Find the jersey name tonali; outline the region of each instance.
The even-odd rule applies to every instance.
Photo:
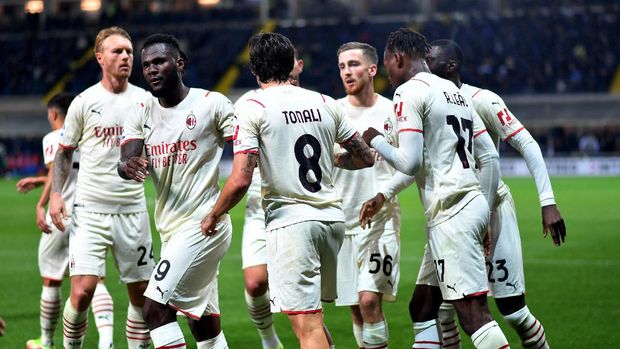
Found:
[[[74,197],[76,186],[80,157],[79,149],[76,149],[73,154],[72,163],[72,168],[68,177],[62,189],[61,195],[65,203],[68,214],[71,214],[73,207]],[[62,129],[53,131],[44,136],[42,142],[44,158],[44,162],[48,167],[53,161],[59,146],[62,140]]]
[[[123,130],[123,123],[126,117],[130,115],[136,104],[144,95],[144,90],[130,84],[124,92],[116,94],[105,89],[102,84],[98,83],[84,91],[73,100],[68,111],[64,126],[62,146],[67,147],[79,147],[82,152],[76,192],[75,205],[84,207],[92,211],[104,213],[140,212],[146,210],[143,185],[139,183],[122,179],[117,172],[117,163],[120,158],[120,147]]]
[[[173,234],[182,230],[195,228],[199,230],[200,222],[210,211],[220,193],[218,185],[219,167],[225,141],[232,138],[232,125],[234,114],[232,103],[225,97],[219,93],[196,88],[192,88],[184,99],[175,107],[165,108],[160,105],[157,98],[150,96],[138,105],[135,114],[125,122],[125,141],[133,139],[143,139],[150,172],[157,190],[155,213],[155,222],[163,241],[167,241]]]
[[[353,171],[338,168],[334,168],[334,182],[343,199],[343,208],[346,220],[346,234],[352,234],[363,232],[358,222],[360,209],[363,203],[377,194],[385,183],[389,182],[396,172],[378,153],[373,167]],[[382,133],[388,142],[394,146],[398,147],[398,134],[396,128],[397,121],[391,101],[384,97],[377,95],[377,99],[374,105],[370,107],[357,107],[352,105],[346,97],[338,100],[346,112],[349,119],[360,134],[371,126]],[[384,203],[383,207],[373,218],[373,225],[382,226],[386,229],[400,229],[400,208],[396,196]],[[345,150],[339,145],[335,145],[336,154]]]
[[[355,130],[346,118],[344,110],[332,98],[298,87],[285,85],[267,88],[255,96],[239,103],[234,149],[235,153],[244,152],[260,153],[259,166],[262,178],[263,208],[265,209],[267,229],[273,229],[296,223],[310,220],[323,221],[344,221],[341,198],[333,184],[333,144],[347,141],[355,134]]]
[[[474,197],[481,194],[473,153],[473,138],[475,131],[475,114],[473,107],[452,82],[428,73],[418,73],[415,77],[398,87],[394,95],[394,107],[398,123],[397,132],[423,132],[424,142],[424,169],[416,177],[421,198],[425,207],[425,212],[429,225],[439,224],[455,214]]]
[[[489,90],[485,90],[466,84],[462,84],[461,91],[471,98],[475,109],[484,124],[498,151],[499,151],[499,142],[502,141],[506,142],[525,128],[518,119],[510,112],[502,99],[497,95]],[[503,198],[509,191],[508,187],[501,179],[498,188],[498,197]]]

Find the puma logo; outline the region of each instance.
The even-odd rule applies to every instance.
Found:
[[[97,115],[102,116],[101,112],[94,109],[91,109],[91,113],[95,114],[99,114]]]
[[[393,290],[394,286],[392,282],[390,281],[392,280],[388,280],[387,282]]]
[[[151,127],[146,124],[145,124],[142,126],[146,129],[152,130],[151,129]]]
[[[446,287],[452,290],[456,293],[457,293],[456,288],[456,283],[454,283],[454,286],[453,286],[446,284]]]
[[[161,294],[161,298],[164,299],[165,292],[166,293],[168,292],[168,290],[164,291],[163,292],[159,286],[156,286],[156,290],[160,292]]]
[[[277,305],[275,303],[275,297],[269,299],[271,304],[273,304],[273,306]]]
[[[516,285],[517,283],[516,281],[515,284],[509,283],[511,282],[506,282],[506,285],[512,287],[515,292],[517,289]]]

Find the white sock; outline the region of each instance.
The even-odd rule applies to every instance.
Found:
[[[281,345],[280,341],[275,331],[275,328],[273,324],[273,315],[270,309],[269,290],[263,295],[256,297],[250,296],[246,290],[245,295],[246,303],[250,319],[256,327],[261,338],[263,349],[275,349]]]
[[[220,332],[216,337],[199,342],[197,342],[197,349],[227,349],[228,347],[223,331],[220,331]]]
[[[47,345],[53,344],[55,329],[56,329],[61,310],[61,287],[53,287],[43,286],[40,299],[40,318],[41,338],[42,344]]]
[[[128,307],[126,326],[126,336],[129,349],[150,348],[151,338],[148,327],[142,316],[142,307],[135,306],[130,303]]]
[[[472,334],[471,338],[474,345],[477,349],[506,349],[510,347],[507,340],[502,331],[498,325],[496,321],[491,321],[480,328]]]
[[[353,323],[353,331],[354,337],[356,341],[358,348],[364,348],[363,337],[363,329],[362,325],[360,325]]]
[[[98,283],[94,293],[94,296],[92,302],[92,308],[96,325],[99,335],[99,349],[107,349],[113,346],[113,331],[114,333],[113,324],[114,320],[113,315],[113,301],[104,283]]]
[[[413,326],[415,337],[415,341],[412,348],[441,349],[442,344],[440,338],[438,325],[436,319],[423,322],[415,322]]]
[[[544,329],[542,325],[530,312],[527,306],[526,306],[517,311],[504,317],[505,321],[516,330],[521,339],[523,346],[527,348],[548,349],[549,347],[548,343],[547,343]]]
[[[75,349],[82,348],[84,339],[86,333],[88,320],[88,310],[81,312],[76,311],[71,304],[70,300],[69,298],[66,302],[63,313],[63,347],[66,349]]]
[[[388,344],[388,331],[387,324],[385,320],[380,322],[372,324],[366,323],[363,324],[363,340],[364,348],[370,349],[379,348],[387,348]]]
[[[159,327],[150,331],[151,338],[152,338],[155,349],[186,349],[186,345],[183,334],[178,323],[175,321]]]
[[[450,349],[461,349],[461,340],[460,335],[455,316],[456,314],[454,307],[451,303],[443,302],[440,307],[438,314],[441,327],[443,348]]]

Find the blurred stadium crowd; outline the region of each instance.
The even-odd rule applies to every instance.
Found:
[[[127,29],[133,37],[136,54],[131,83],[145,87],[139,65],[139,48],[143,39],[154,32],[173,33],[191,53],[190,64],[185,80],[191,86],[215,89],[233,66],[241,73],[230,87],[239,91],[257,87],[241,58],[247,39],[264,26],[266,17],[273,19],[277,31],[289,37],[298,48],[305,63],[302,84],[338,98],[344,94],[338,74],[336,51],[341,42],[360,41],[370,43],[382,52],[388,34],[399,27],[408,26],[420,31],[429,39],[450,38],[463,47],[466,58],[462,76],[465,82],[490,89],[501,95],[524,95],[589,93],[608,94],[612,89],[620,61],[620,41],[615,39],[620,31],[620,3],[612,0],[573,1],[557,0],[368,0],[364,1],[324,0],[312,1],[272,0],[265,12],[259,0],[223,0],[215,7],[200,7],[196,1],[102,1],[102,8],[93,14],[80,11],[79,2],[56,1],[54,13],[24,14],[24,5],[0,5],[0,96],[45,95],[60,83],[66,91],[78,92],[98,81],[100,69],[92,56],[92,46],[96,32],[104,26],[119,25]],[[574,155],[620,154],[620,122],[613,125],[586,126],[553,125],[531,129],[547,156]],[[0,173],[20,176],[41,171],[40,139],[0,138]],[[381,71],[376,90],[391,98],[385,72]]]

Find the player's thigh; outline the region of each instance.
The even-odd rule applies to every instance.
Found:
[[[445,300],[454,300],[488,291],[485,263],[482,242],[489,220],[488,205],[483,196],[479,195],[473,199],[451,218],[434,226],[428,227],[428,237],[430,249],[437,273],[440,289]]]
[[[387,301],[394,301],[396,298],[400,273],[400,240],[398,231],[381,229],[373,230],[372,228],[368,231],[357,235],[359,250],[358,255],[359,275],[358,292],[367,291],[383,294],[383,299]]]
[[[172,235],[170,239],[162,245],[161,258],[152,274],[146,291],[145,296],[161,304],[168,304],[192,318],[198,318],[204,313],[205,309],[209,309],[209,313],[219,314],[219,304],[217,300],[217,274],[220,262],[230,245],[232,234],[232,227],[229,221],[219,222],[216,228],[218,233],[210,237],[202,235],[198,226],[178,232]]]
[[[69,259],[69,237],[71,226],[71,220],[65,220],[65,226],[66,228],[64,232],[59,230],[51,223],[51,219],[48,219],[48,224],[52,230],[50,234],[41,233],[38,250],[38,263],[41,277],[53,280],[61,281],[65,275],[68,275]]]
[[[124,283],[131,283],[148,280],[153,270],[154,264],[154,257],[148,212],[125,213],[110,215],[113,221],[111,228],[114,243],[112,249],[119,271],[121,281]]]
[[[338,297],[335,302],[337,306],[347,306],[359,304],[358,283],[359,273],[358,258],[357,258],[359,249],[355,235],[345,235],[341,248],[338,255],[337,278],[337,289]]]
[[[112,215],[92,212],[76,207],[73,212],[73,223],[69,233],[69,267],[71,276],[78,275],[101,275],[101,270],[105,269],[105,261],[107,250],[113,246],[113,239],[111,229],[113,222]]]
[[[487,258],[487,269],[489,286],[493,295],[497,298],[502,298],[515,296],[525,294],[525,289],[522,250],[520,236],[514,203],[509,192],[502,200],[496,211],[492,216],[491,224],[493,233],[491,256]]]
[[[257,214],[252,215],[246,215],[243,229],[242,246],[242,268],[244,269],[252,266],[261,265],[265,265],[267,262],[267,254],[266,239],[265,222],[264,217]]]

